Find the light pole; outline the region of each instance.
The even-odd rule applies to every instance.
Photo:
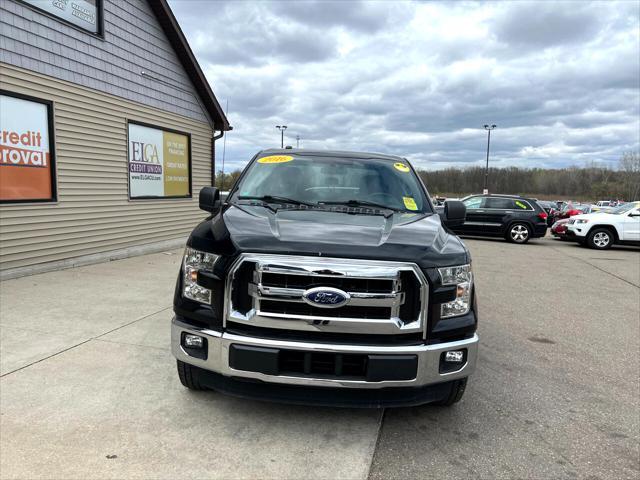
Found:
[[[301,135],[296,135],[296,146],[297,150],[299,148],[300,136]]]
[[[489,156],[490,142],[490,138],[491,130],[495,129],[497,125],[493,124],[491,125],[485,124],[483,129],[487,130],[488,134],[487,146],[486,163],[483,194],[488,194],[488,174]]]
[[[287,128],[286,124],[281,126],[279,125],[275,127],[280,131],[281,135],[281,148],[284,148],[284,132]]]

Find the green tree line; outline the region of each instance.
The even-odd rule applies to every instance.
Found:
[[[526,169],[514,167],[489,169],[488,188],[491,193],[518,194],[537,196],[543,198],[561,198],[582,200],[621,199],[628,201],[640,200],[640,153],[628,152],[623,155],[616,170],[594,166],[585,168],[571,167],[559,169],[550,169],[536,168]],[[482,193],[485,171],[483,167],[470,167],[468,168],[450,168],[433,171],[418,171],[431,195],[461,196],[473,193]],[[217,172],[215,186],[224,191],[228,191],[240,175],[240,169],[229,173]]]
[[[491,193],[524,194],[548,198],[552,197],[595,200],[606,199],[620,199],[631,201],[640,199],[640,155],[636,153],[625,153],[621,159],[617,170],[593,166],[585,168],[571,167],[559,169],[550,169],[536,168],[526,169],[514,167],[502,168],[489,168],[488,188]],[[473,193],[481,193],[484,185],[485,168],[481,167],[471,167],[466,169],[452,168],[434,171],[420,171],[419,173],[432,195],[447,195],[460,196]]]
[[[222,191],[229,191],[241,173],[241,170],[235,170],[229,173],[225,173],[220,169],[215,176],[215,187]]]

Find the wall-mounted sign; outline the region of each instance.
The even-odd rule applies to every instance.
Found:
[[[55,201],[54,163],[53,146],[51,140],[52,127],[51,104],[45,101],[17,95],[2,91],[0,95],[0,202]]]
[[[101,0],[21,0],[24,2],[74,25],[95,34],[101,34],[100,30]]]
[[[191,172],[190,139],[189,135],[182,133],[130,122],[128,126],[128,150],[129,186],[130,198],[148,198],[191,197]]]

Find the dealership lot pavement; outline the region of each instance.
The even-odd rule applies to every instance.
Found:
[[[482,323],[480,364],[462,403],[450,409],[427,407],[381,411],[294,407],[234,399],[211,392],[191,393],[180,386],[169,349],[170,303],[181,252],[175,251],[6,281],[0,284],[0,478],[310,478],[638,478],[640,474],[640,361],[640,250],[620,247],[602,253],[546,238],[521,247],[496,240],[466,240],[473,254]]]

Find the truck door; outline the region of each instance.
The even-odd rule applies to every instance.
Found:
[[[484,226],[484,221],[482,217],[484,215],[484,211],[482,208],[485,198],[481,196],[469,198],[463,201],[466,207],[466,217],[465,222],[462,226],[455,227],[454,232],[461,234],[478,234],[482,233]]]
[[[485,230],[487,233],[492,235],[501,234],[506,225],[507,218],[513,216],[515,209],[515,207],[513,199],[501,197],[487,197],[485,204],[485,216],[484,214]]]
[[[640,241],[640,208],[636,208],[624,215],[623,230],[624,238],[621,240],[628,241]]]

